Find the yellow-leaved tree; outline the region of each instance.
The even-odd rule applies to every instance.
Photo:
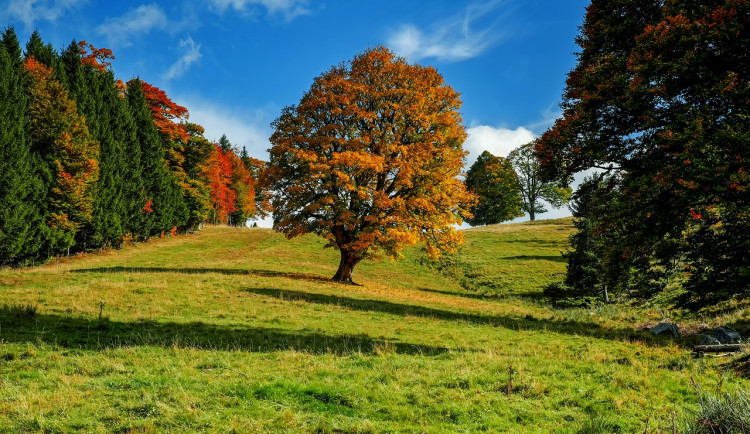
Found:
[[[315,233],[327,239],[328,245],[340,250],[340,265],[332,280],[351,283],[353,268],[362,260],[383,254],[395,258],[404,245],[423,241],[431,257],[439,256],[441,251],[454,251],[463,239],[456,227],[466,216],[475,199],[459,178],[465,154],[462,148],[466,135],[459,112],[460,102],[458,93],[444,83],[442,76],[433,68],[413,65],[382,47],[376,47],[358,55],[351,61],[332,68],[316,78],[297,106],[286,107],[272,125],[276,129],[271,138],[270,160],[265,181],[274,194],[273,207],[274,228],[289,238],[308,233]]]

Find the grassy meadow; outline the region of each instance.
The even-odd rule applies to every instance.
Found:
[[[646,307],[555,308],[540,296],[544,284],[560,279],[566,265],[561,255],[573,227],[569,219],[501,225],[468,230],[462,252],[429,264],[419,247],[406,249],[403,260],[361,263],[354,271],[355,286],[331,283],[339,255],[313,236],[289,240],[267,229],[207,227],[198,234],[161,239],[27,269],[0,269],[0,432],[158,432],[162,431],[259,432],[668,432],[697,401],[692,381],[706,389],[747,387],[748,383],[733,371],[742,357],[693,359],[686,340],[652,336],[641,329],[661,319],[665,312]]]

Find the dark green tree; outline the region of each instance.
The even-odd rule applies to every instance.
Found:
[[[140,79],[134,79],[128,82],[128,99],[132,117],[135,125],[136,140],[140,147],[140,159],[141,171],[145,193],[145,201],[141,208],[143,229],[142,234],[147,237],[157,234],[161,231],[169,230],[176,222],[175,210],[178,206],[179,192],[176,192],[165,159],[160,135],[155,125],[141,87]]]
[[[34,171],[30,139],[26,132],[28,125],[28,106],[27,97],[24,91],[24,79],[21,68],[20,48],[13,28],[5,29],[0,46],[0,265],[13,265],[20,264],[32,257],[40,246],[40,228],[45,224],[39,217],[38,201],[41,191],[41,184]]]
[[[621,205],[608,212],[606,229],[618,228],[613,237],[622,248],[622,258],[638,276],[658,274],[664,288],[674,275],[683,276],[688,301],[695,306],[734,294],[750,292],[750,200],[749,149],[747,145],[750,128],[750,67],[750,2],[743,0],[657,1],[595,1],[591,2],[578,42],[582,49],[577,67],[569,75],[563,101],[563,116],[536,146],[549,176],[562,176],[596,166],[619,172],[622,186]]]
[[[495,224],[525,215],[521,210],[523,205],[518,185],[518,178],[510,160],[492,155],[489,151],[484,151],[477,159],[467,173],[465,181],[468,190],[478,196],[478,204],[471,210],[473,217],[465,220],[473,226]]]
[[[233,146],[224,133],[219,140],[219,145],[223,152],[227,152],[232,150]]]
[[[46,66],[51,68],[56,69],[59,58],[51,44],[44,44],[44,43],[38,30],[34,30],[25,48],[25,58],[33,57],[37,61]]]
[[[522,210],[529,214],[530,221],[535,221],[536,215],[549,211],[544,207],[543,200],[556,209],[563,206],[569,201],[572,191],[571,187],[560,187],[558,183],[543,180],[539,161],[533,147],[534,142],[512,150],[508,157],[517,175],[517,189],[520,193],[522,201]]]

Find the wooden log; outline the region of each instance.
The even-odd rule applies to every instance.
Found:
[[[693,348],[695,352],[733,352],[742,351],[746,345],[743,344],[723,344],[719,345],[697,345]]]

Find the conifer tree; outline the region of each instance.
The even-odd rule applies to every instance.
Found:
[[[0,265],[14,265],[22,262],[31,255],[39,246],[38,230],[40,223],[34,195],[38,194],[39,184],[32,169],[32,157],[29,138],[26,132],[28,112],[27,99],[23,90],[23,78],[20,68],[20,49],[13,29],[6,29],[3,35],[3,42],[0,46]]]
[[[145,223],[150,217],[143,176],[143,168],[141,162],[141,148],[136,130],[136,125],[131,111],[130,98],[125,93],[125,84],[118,80],[118,94],[116,99],[107,104],[107,108],[110,112],[110,116],[114,141],[121,144],[123,155],[127,157],[127,163],[121,166],[123,209],[122,223],[125,234],[135,238],[143,238],[149,235],[146,231]]]
[[[128,84],[128,94],[131,111],[135,125],[137,140],[141,147],[141,163],[147,202],[143,206],[145,232],[147,236],[170,230],[173,226],[181,226],[187,219],[187,210],[180,194],[168,169],[159,133],[155,125],[139,79],[133,79]]]

